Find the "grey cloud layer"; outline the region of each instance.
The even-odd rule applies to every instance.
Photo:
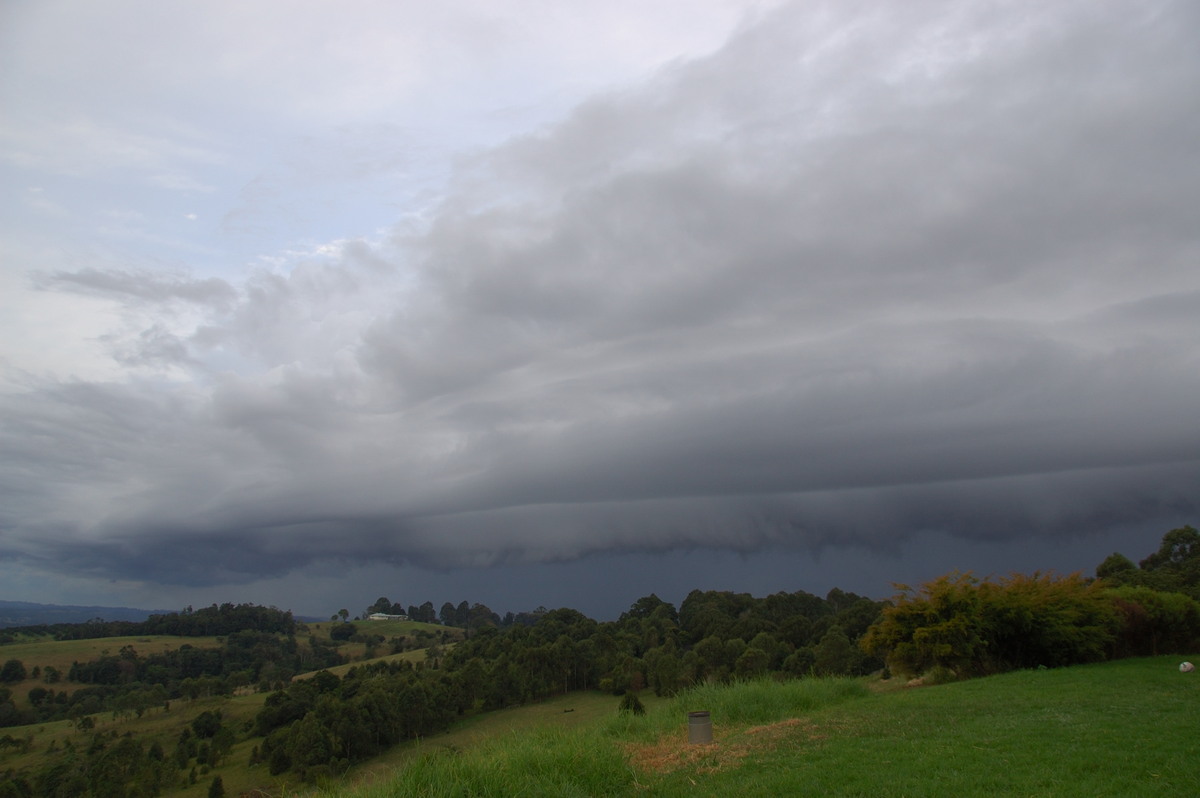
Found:
[[[1200,207],[1200,53],[1187,37],[1199,20],[1188,4],[864,5],[856,11],[801,3],[780,9],[705,59],[673,65],[642,87],[593,99],[560,124],[468,160],[428,229],[400,228],[384,243],[353,242],[236,286],[217,280],[93,270],[55,274],[44,287],[112,296],[120,304],[185,303],[203,319],[182,329],[176,315],[121,341],[128,381],[102,385],[33,381],[5,393],[1,552],[88,574],[144,574],[187,585],[281,573],[321,558],[386,559],[442,566],[571,559],[598,551],[856,544],[893,549],[919,529],[981,539],[1072,534],[1196,513],[1200,466],[1200,242],[1195,208]]]

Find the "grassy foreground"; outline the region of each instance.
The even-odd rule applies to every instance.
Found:
[[[392,798],[396,796],[769,796],[809,794],[879,796],[1171,796],[1200,794],[1196,730],[1200,715],[1200,673],[1180,674],[1178,657],[1158,657],[1055,670],[1030,671],[919,689],[851,680],[807,680],[787,683],[757,682],[726,687],[705,687],[654,705],[645,717],[616,716],[616,698],[611,716],[574,729],[523,726],[464,750],[439,749],[408,762],[390,779],[368,787],[332,789],[323,794],[343,798]],[[714,744],[688,745],[686,712],[698,708],[712,712]]]

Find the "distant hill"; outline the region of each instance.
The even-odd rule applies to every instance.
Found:
[[[139,622],[144,621],[152,614],[165,614],[165,610],[148,610],[123,607],[56,605],[0,600],[0,628],[62,623],[83,623],[95,618],[101,618],[107,621],[126,621]]]

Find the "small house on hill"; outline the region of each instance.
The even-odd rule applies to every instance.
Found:
[[[408,615],[398,614],[400,615],[376,612],[367,616],[367,620],[372,621],[380,621],[389,620],[408,621],[409,619]]]

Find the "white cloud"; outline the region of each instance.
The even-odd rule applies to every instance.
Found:
[[[177,174],[173,176],[162,171],[174,163],[189,166],[219,164],[225,158],[219,151],[183,140],[177,135],[157,135],[134,131],[87,116],[73,115],[69,117],[45,120],[11,119],[0,128],[0,139],[4,144],[4,159],[23,169],[45,174],[79,176],[111,171],[128,171],[153,184],[178,190],[198,190],[192,180]]]

